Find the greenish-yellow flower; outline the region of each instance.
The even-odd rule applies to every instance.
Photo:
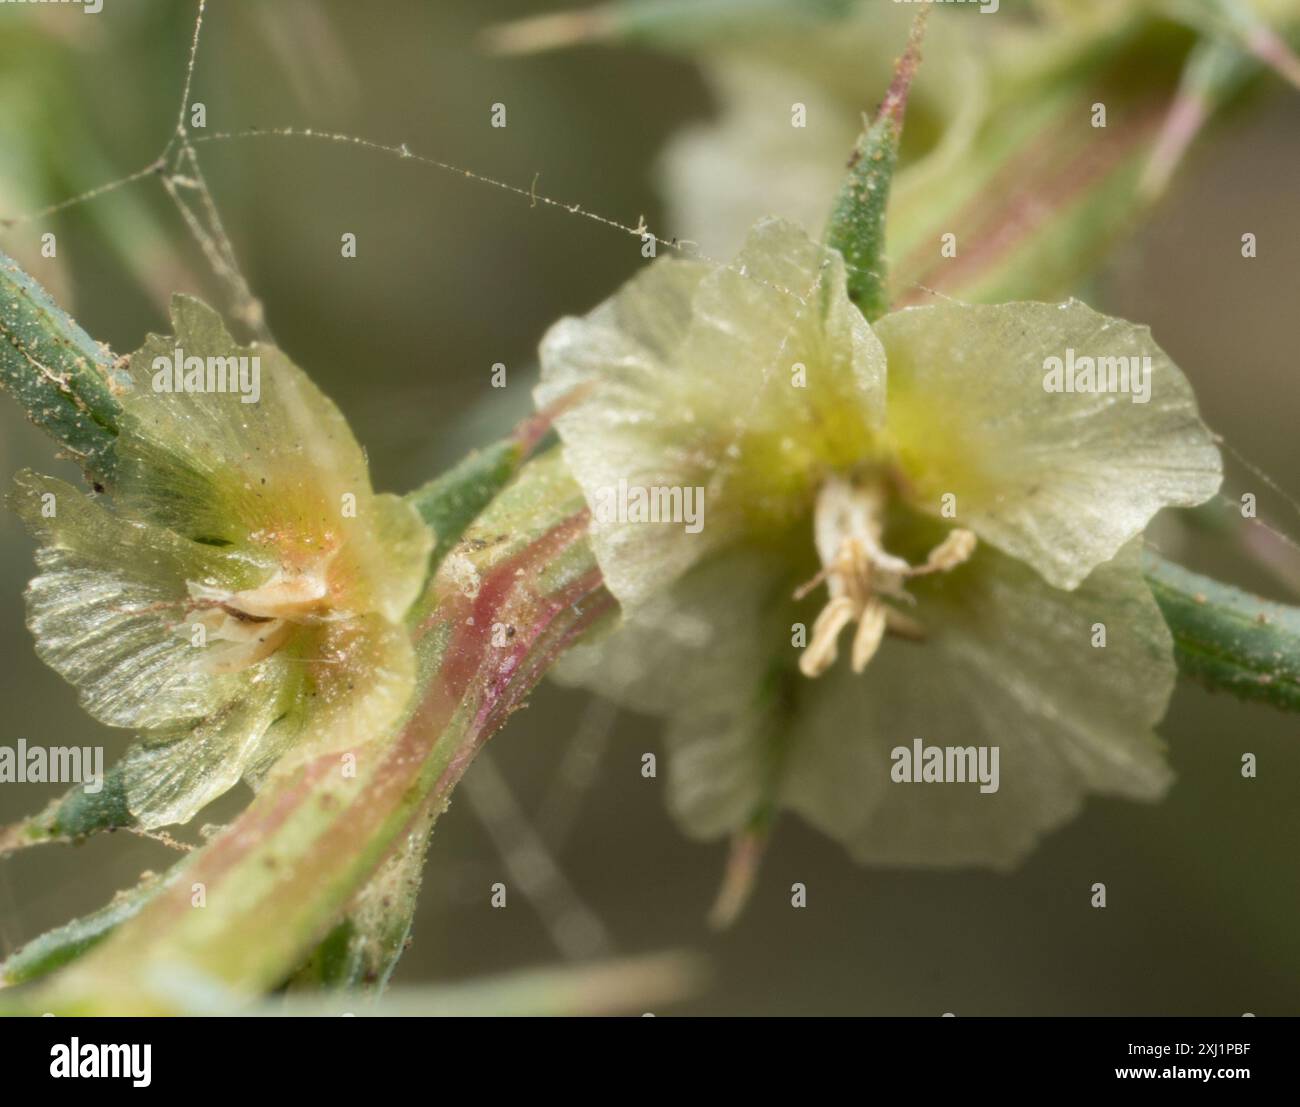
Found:
[[[173,301],[174,337],[152,336],[132,358],[116,450],[117,478],[110,497],[90,497],[61,481],[27,472],[19,476],[16,506],[41,543],[36,556],[40,571],[26,594],[39,656],[78,688],[84,708],[104,723],[141,730],[143,741],[128,753],[123,775],[129,810],[144,827],[183,822],[243,777],[256,785],[292,749],[352,749],[379,735],[405,705],[414,683],[413,651],[402,620],[422,584],[433,538],[413,508],[397,497],[372,492],[364,455],[337,409],[280,350],[268,346],[237,347],[216,314],[191,298]],[[258,358],[259,388],[238,391],[205,367]],[[178,389],[158,365],[179,359],[205,366]]]
[[[571,398],[557,421],[568,463],[593,508],[592,541],[608,585],[624,607],[620,630],[572,657],[567,678],[670,719],[672,804],[689,829],[704,836],[739,830],[777,806],[793,807],[867,861],[1012,864],[1044,830],[1071,816],[1086,791],[1155,798],[1170,779],[1153,727],[1163,714],[1175,677],[1170,638],[1137,564],[1143,528],[1162,506],[1200,504],[1219,488],[1222,463],[1186,380],[1144,328],[1098,314],[1080,303],[973,306],[950,301],[896,312],[869,326],[846,296],[843,260],[782,220],[759,223],[732,266],[660,260],[588,316],[560,321],[543,340],[541,403]],[[902,785],[891,774],[893,752],[918,740],[947,748],[998,747],[1002,772],[996,792],[966,784]],[[703,526],[693,528],[597,510],[612,488],[703,489]],[[1051,359],[1104,367],[1056,389]],[[839,639],[852,634],[851,657],[834,664]]]

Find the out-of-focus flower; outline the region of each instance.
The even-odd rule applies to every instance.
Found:
[[[760,826],[777,807],[794,808],[867,862],[1010,865],[1047,829],[1072,816],[1086,791],[1156,798],[1170,777],[1152,727],[1163,714],[1176,677],[1169,635],[1137,565],[1142,529],[1162,506],[1200,504],[1219,488],[1222,463],[1186,380],[1144,328],[1098,314],[1077,301],[974,306],[951,302],[893,312],[869,326],[847,297],[843,260],[787,222],[760,221],[732,266],[661,259],[588,316],[560,321],[543,340],[541,404],[571,398],[557,419],[566,459],[593,509],[592,542],[608,586],[624,607],[620,628],[571,657],[566,679],[669,719],[672,806],[690,831],[705,837]],[[911,787],[891,779],[891,759],[914,743],[998,749],[1001,775],[991,790],[970,784]],[[1077,358],[1111,366],[1110,387],[1090,390],[1083,376],[1058,390],[1053,359]],[[697,495],[695,526],[663,516]],[[1118,367],[1133,366],[1133,393],[1117,394]],[[852,636],[848,663],[835,664],[839,639]]]
[[[863,125],[863,114],[874,108],[889,81],[914,11],[908,5],[876,5],[844,19],[790,28],[780,35],[739,32],[732,38],[703,45],[697,55],[718,107],[715,119],[688,126],[670,140],[660,159],[659,175],[672,229],[716,257],[730,256],[758,218],[775,212],[805,227],[820,226],[827,216],[827,197],[837,194],[846,160]],[[979,49],[980,32],[992,30],[978,21],[931,19],[925,48],[926,62],[911,87],[904,163],[893,184],[894,196],[939,180],[962,160],[987,109],[989,75]],[[796,104],[803,108],[800,118],[792,116]]]
[[[921,302],[928,288],[982,302],[1066,294],[1076,289],[1165,184],[1193,138],[1221,105],[1267,67],[1300,85],[1300,65],[1284,39],[1300,34],[1298,0],[1119,0],[1046,3],[1003,3],[997,12],[982,14],[974,4],[935,4],[928,21],[923,63],[910,89],[907,129],[891,190],[888,251],[893,303]],[[747,28],[742,17],[726,34],[702,35],[689,47],[717,101],[716,117],[681,130],[663,151],[659,172],[670,231],[715,257],[731,256],[756,218],[776,213],[808,227],[822,226],[863,118],[879,101],[917,5],[860,3],[843,18],[801,22],[779,31]]]

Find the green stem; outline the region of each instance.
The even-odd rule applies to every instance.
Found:
[[[1176,658],[1180,673],[1211,689],[1228,691],[1241,698],[1263,702],[1285,710],[1300,710],[1300,609],[1263,600],[1234,587],[1190,571],[1149,552],[1145,560],[1146,579],[1173,634]]]
[[[563,649],[613,608],[585,541],[587,515],[581,495],[554,454],[533,461],[467,532],[456,552],[457,572],[437,574],[429,584],[417,633],[422,691],[399,730],[356,749],[356,776],[344,774],[337,756],[323,755],[268,783],[238,819],[169,874],[167,882],[134,917],[38,992],[33,1001],[43,1009],[69,1013],[155,1013],[193,1011],[206,1003],[244,1003],[276,985],[312,951],[405,834],[422,834],[445,808],[449,795],[483,742],[501,725]],[[472,595],[464,591],[466,561],[480,580]]]
[[[293,975],[290,984],[292,991],[318,991],[322,989],[362,990],[377,994],[384,990],[410,938],[426,855],[437,811],[426,807],[401,837],[397,845],[349,905],[346,915],[317,947],[305,966]]]

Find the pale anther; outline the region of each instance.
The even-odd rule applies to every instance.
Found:
[[[814,540],[823,567],[794,594],[797,600],[825,581],[830,597],[817,618],[798,667],[806,676],[814,679],[832,666],[838,656],[837,638],[848,623],[857,622],[850,659],[853,672],[861,673],[874,657],[887,630],[908,638],[924,638],[923,625],[884,603],[880,596],[903,597],[902,584],[909,578],[953,569],[970,558],[976,546],[976,535],[963,527],[953,529],[931,550],[924,563],[916,567],[885,550],[882,544],[885,492],[881,483],[859,484],[833,477],[819,491],[814,518]]]

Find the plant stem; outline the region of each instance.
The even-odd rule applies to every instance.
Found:
[[[1285,710],[1300,710],[1300,609],[1268,601],[1183,568],[1148,551],[1144,561],[1145,577],[1174,636],[1176,659],[1180,673],[1211,689],[1226,690],[1243,699],[1265,702]]]
[[[585,541],[587,514],[581,495],[553,454],[533,461],[478,520],[429,584],[417,633],[422,692],[398,731],[355,748],[355,776],[347,776],[337,755],[319,756],[271,779],[239,818],[172,873],[166,886],[107,939],[39,991],[34,1001],[44,1009],[67,1013],[164,1013],[247,1001],[275,986],[310,952],[405,833],[419,833],[445,809],[450,793],[482,744],[504,722],[566,645],[614,608]],[[478,575],[478,588],[466,589],[469,570]],[[205,906],[195,906],[200,885]]]

